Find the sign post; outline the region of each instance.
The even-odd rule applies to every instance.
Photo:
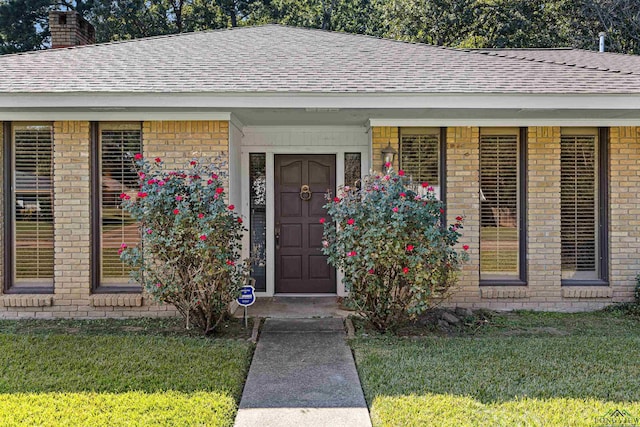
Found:
[[[245,328],[249,327],[248,326],[247,307],[251,305],[255,302],[256,297],[255,296],[255,289],[252,285],[242,286],[240,290],[240,295],[237,299],[237,302],[239,305],[244,307],[244,318]]]

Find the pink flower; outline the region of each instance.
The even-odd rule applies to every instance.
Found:
[[[215,191],[216,193],[217,194],[222,194],[224,192],[224,188],[220,187],[218,187],[218,189],[217,187]]]
[[[155,179],[150,179],[147,183],[150,185],[152,185],[156,183],[158,181]]]
[[[204,234],[203,234],[199,236],[199,238],[201,241],[205,241],[207,240],[207,236]]]
[[[320,224],[324,224],[326,221],[326,219],[324,218],[320,218],[319,221]]]
[[[387,181],[390,179],[390,176],[388,175],[386,175],[382,178]]]
[[[192,166],[194,166],[198,163],[195,161],[191,161],[190,164]]]
[[[349,225],[353,225],[355,222],[356,221],[352,218],[351,218],[347,220],[347,224]]]
[[[323,247],[326,248],[329,246],[329,242],[325,240],[322,243]]]
[[[126,193],[121,193],[119,196],[120,199],[125,199],[126,195],[127,197]]]
[[[179,209],[174,209],[173,212],[176,216],[177,215],[180,213]]]
[[[409,268],[407,267],[403,267],[403,269],[402,270],[404,274],[408,274],[409,270]]]
[[[369,269],[368,272],[370,274],[374,274],[375,272],[375,270],[373,269]]]
[[[203,217],[204,219],[204,214],[203,213],[199,213],[198,216],[198,218],[202,219]]]
[[[143,198],[144,198],[148,196],[148,193],[144,192],[138,192],[137,197],[142,199]]]
[[[379,186],[378,185],[374,185],[373,188],[374,190],[378,191],[379,190]]]
[[[401,197],[406,197],[406,193],[402,192],[398,195]]]
[[[218,179],[218,175],[214,173],[214,174],[211,175],[211,178],[215,180],[216,179]]]
[[[429,184],[426,182],[424,182],[421,184],[423,188],[425,188],[429,187]]]
[[[162,285],[161,283],[157,283],[156,286],[157,287],[159,288],[163,286]]]
[[[340,198],[338,197],[334,197],[333,201],[336,203],[339,203],[340,202]]]
[[[146,230],[146,233],[150,235],[151,234],[153,233],[153,230],[149,228],[149,229]]]
[[[179,195],[175,197],[176,201],[182,201],[183,199],[183,197]]]
[[[134,155],[134,159],[137,160],[141,160],[143,159],[143,155],[141,153],[137,153]]]
[[[421,200],[421,196],[420,195],[416,195],[414,198],[414,200],[418,201]]]
[[[408,246],[407,244],[406,250],[410,252],[413,251],[414,247],[414,245],[409,244]]]
[[[119,256],[127,247],[126,243],[122,243],[120,249],[118,251]]]
[[[399,170],[398,173],[399,176],[404,176],[405,174],[404,170]]]
[[[236,207],[232,204],[228,206],[229,211],[230,210],[234,210],[235,208]]]
[[[145,173],[141,172],[138,173],[140,179],[143,180],[145,179],[146,175]]]
[[[124,198],[124,200],[129,200],[132,198],[128,195],[125,195]]]
[[[351,251],[347,253],[348,258],[349,257],[352,257],[357,255],[357,252],[355,251]]]
[[[397,213],[399,211],[398,207],[393,207],[393,212]]]
[[[432,192],[434,191],[434,188],[431,186],[430,185],[427,189],[427,191]]]
[[[384,166],[387,168],[390,168],[391,167],[391,163],[390,162],[386,162]]]
[[[156,164],[157,163],[163,162],[162,161],[160,157],[156,157],[155,160]]]
[[[469,249],[469,245],[463,245],[463,250],[468,251]]]
[[[165,185],[165,181],[161,180],[157,181],[157,183],[159,186],[163,186]]]
[[[231,266],[235,265],[235,262],[231,260],[227,260],[226,263],[226,264]]]
[[[208,179],[210,180],[207,180],[207,184],[210,185],[214,182],[212,179]]]

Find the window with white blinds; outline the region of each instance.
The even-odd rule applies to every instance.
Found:
[[[49,124],[17,125],[13,125],[13,144],[11,148],[12,194],[12,221],[10,233],[13,238],[11,250],[13,275],[7,280],[12,288],[37,291],[53,289],[54,243],[53,212],[53,141],[52,128]]]
[[[519,230],[520,214],[520,141],[520,133],[518,129],[509,130],[505,129],[493,132],[489,130],[482,132],[480,139],[480,203],[481,207],[480,240],[480,279],[484,281],[519,280],[521,276],[520,265],[520,234]]]
[[[599,157],[597,130],[588,131],[564,130],[561,136],[561,244],[562,278],[566,280],[597,280],[601,278],[600,266],[599,241],[599,215],[600,191],[598,183]]]
[[[142,152],[142,133],[139,125],[126,125],[101,125],[99,132],[99,168],[100,196],[99,200],[100,226],[99,234],[100,238],[100,286],[131,285],[129,281],[129,268],[120,260],[119,251],[123,243],[130,247],[136,246],[140,241],[140,232],[137,222],[131,218],[129,214],[120,207],[121,203],[120,194],[125,193],[135,200],[139,187],[138,177],[134,165],[134,154]]]
[[[405,174],[413,182],[419,183],[426,182],[433,188],[437,196],[440,198],[441,187],[440,178],[440,154],[440,128],[400,128],[400,142],[399,159],[400,169],[404,170]]]

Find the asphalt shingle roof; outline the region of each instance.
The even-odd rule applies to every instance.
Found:
[[[578,50],[484,51],[460,50],[350,34],[275,25],[262,26],[200,32],[78,47],[0,56],[0,93],[66,93],[70,92],[191,93],[425,93],[581,94],[640,93],[640,56],[601,54]]]

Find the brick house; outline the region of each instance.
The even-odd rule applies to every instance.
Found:
[[[345,295],[339,273],[332,270],[318,253],[322,194],[382,168],[383,156],[393,155],[393,165],[419,181],[429,181],[447,205],[447,217],[466,216],[463,243],[470,246],[471,261],[464,267],[453,305],[501,309],[585,310],[632,299],[640,242],[640,57],[570,49],[460,50],[346,34],[272,25],[167,36],[87,46],[93,36],[91,26],[71,12],[55,12],[50,16],[54,47],[62,48],[0,57],[0,130],[2,239],[0,317],[78,317],[174,315],[172,307],[154,304],[130,281],[116,254],[121,241],[136,241],[136,225],[119,209],[117,195],[136,185],[126,153],[141,152],[179,166],[195,154],[228,159],[230,201],[240,208],[249,229],[244,240],[244,250],[257,249],[264,257],[254,270],[259,295]],[[313,197],[307,203],[298,197],[302,185],[308,185]]]

